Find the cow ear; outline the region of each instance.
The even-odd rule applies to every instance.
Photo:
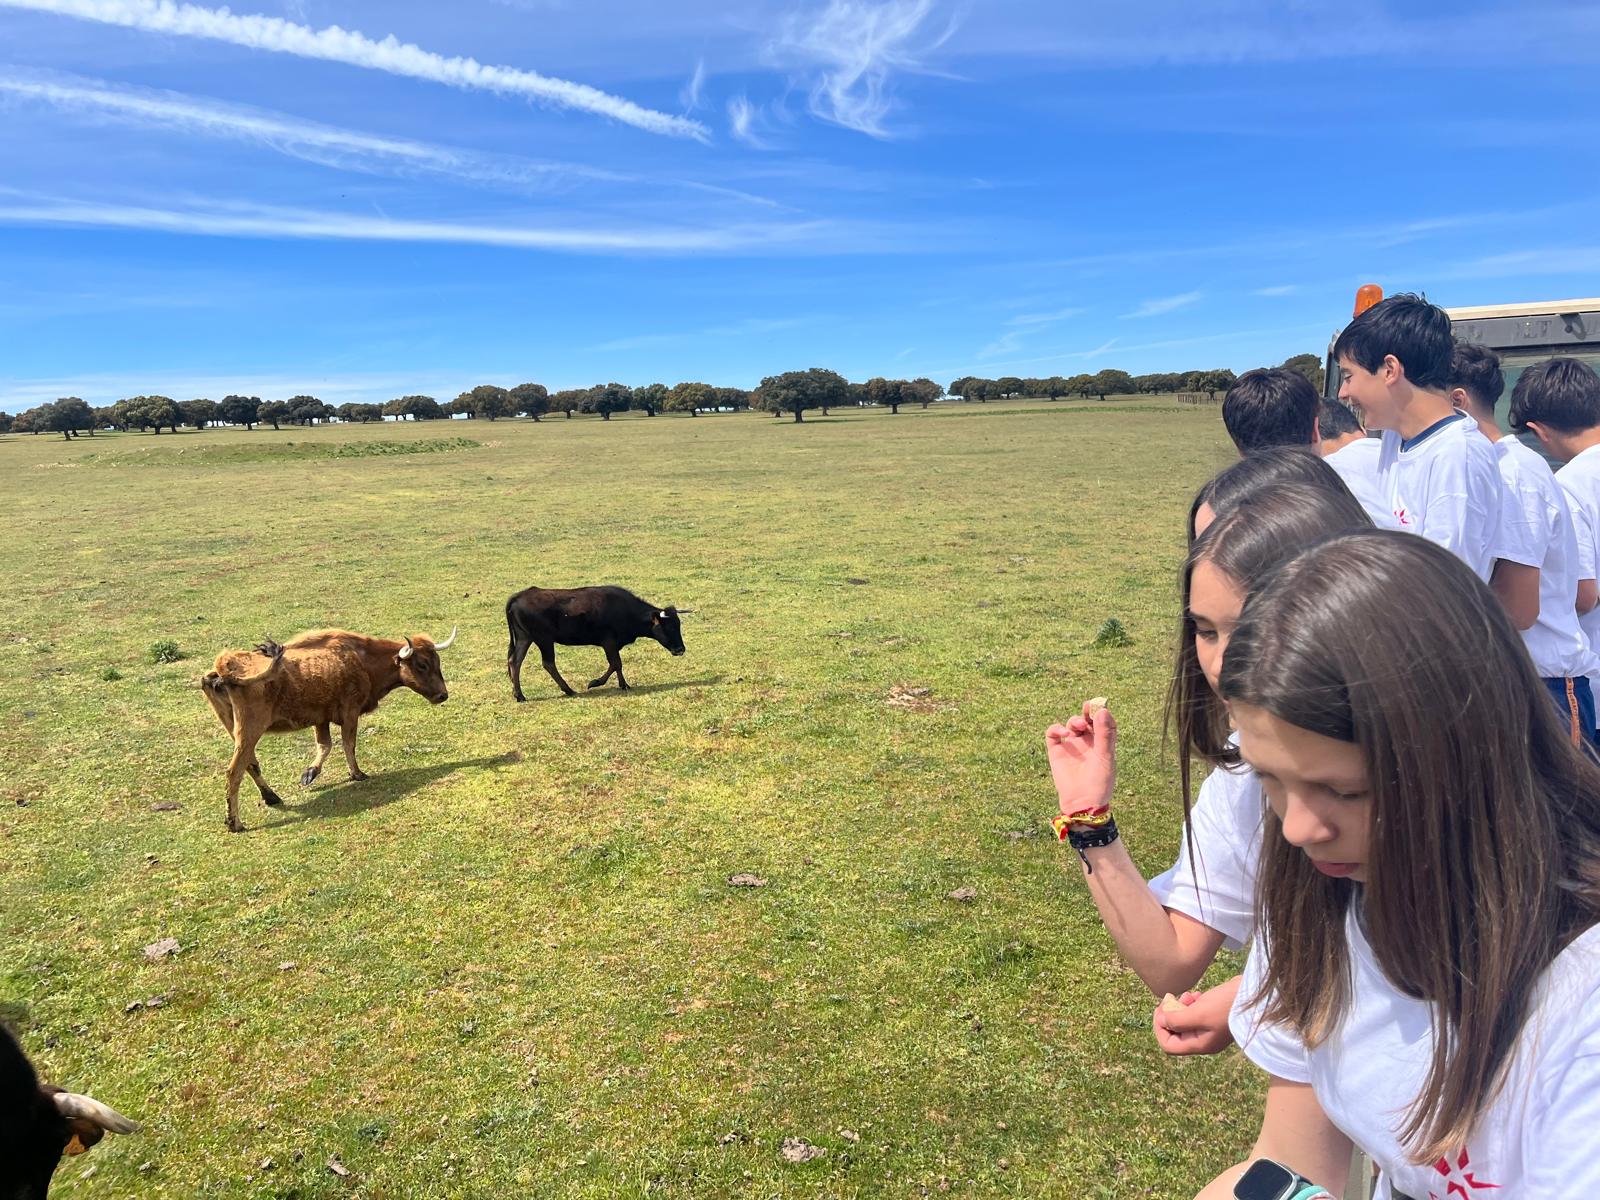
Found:
[[[64,1156],[75,1156],[85,1153],[103,1138],[104,1132],[92,1122],[79,1118],[68,1122],[68,1137],[62,1152]]]

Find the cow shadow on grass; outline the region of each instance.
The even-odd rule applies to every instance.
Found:
[[[459,771],[478,769],[496,770],[522,760],[519,752],[509,751],[503,754],[372,774],[365,780],[335,782],[322,786],[305,799],[297,800],[294,791],[286,796],[284,807],[267,809],[275,818],[261,823],[260,828],[269,829],[302,821],[343,818],[384,807]]]
[[[627,690],[619,689],[613,685],[606,685],[592,689],[576,685],[576,695],[569,697],[557,691],[535,694],[524,689],[527,696],[526,703],[566,702],[584,699],[596,700],[613,699],[625,699],[631,696],[675,690],[683,688],[712,686],[722,683],[724,676],[715,675],[704,678],[651,684],[630,684]]]

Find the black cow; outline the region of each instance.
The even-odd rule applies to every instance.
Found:
[[[510,637],[507,664],[514,697],[519,702],[526,700],[520,685],[520,668],[531,644],[540,647],[542,665],[567,696],[576,694],[558,672],[555,663],[555,645],[594,645],[604,649],[610,669],[587,686],[598,687],[615,674],[619,688],[628,689],[618,651],[642,637],[654,638],[675,656],[685,653],[676,607],[657,608],[618,586],[592,586],[572,589],[529,588],[510,597],[505,608]]]
[[[52,1174],[63,1155],[82,1153],[100,1141],[105,1132],[132,1133],[140,1126],[91,1097],[69,1093],[52,1086],[41,1085],[29,1060],[8,1030],[0,1024],[0,1196],[7,1200],[45,1200]]]

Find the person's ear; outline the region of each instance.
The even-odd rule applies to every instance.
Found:
[[[1385,356],[1379,368],[1379,373],[1385,385],[1394,386],[1404,378],[1404,367],[1394,355],[1390,354]]]

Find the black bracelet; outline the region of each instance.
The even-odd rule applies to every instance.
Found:
[[[1068,829],[1068,842],[1078,854],[1087,874],[1092,874],[1093,870],[1085,852],[1089,849],[1107,846],[1118,839],[1119,832],[1113,819],[1104,826],[1081,832],[1075,829]]]

